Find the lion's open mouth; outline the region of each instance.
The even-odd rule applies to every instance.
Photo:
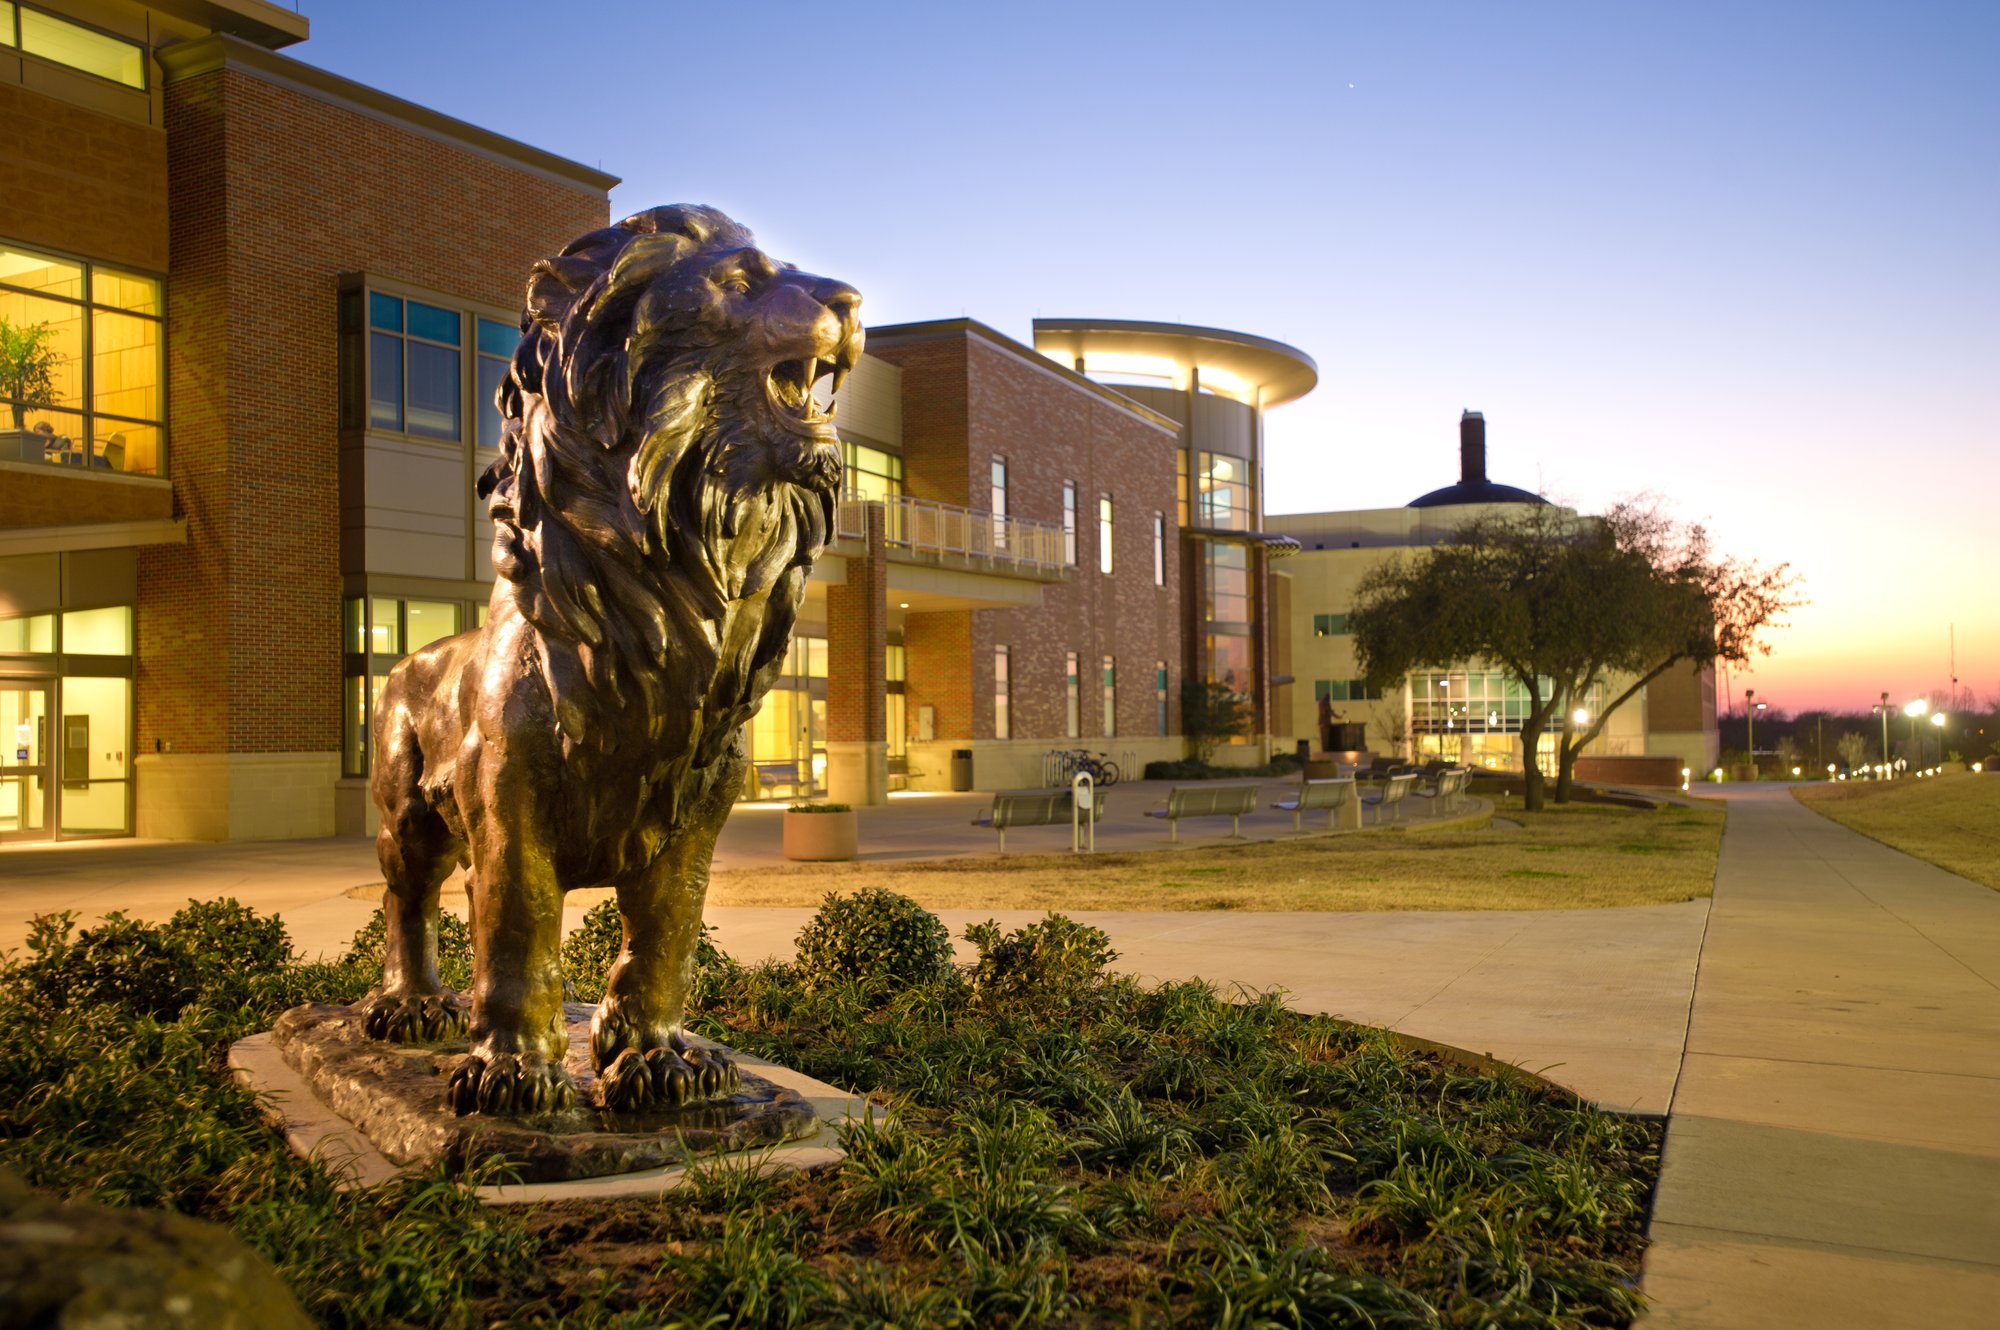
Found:
[[[793,433],[816,439],[831,439],[835,437],[832,421],[838,405],[833,399],[848,371],[831,360],[811,356],[781,362],[768,371],[766,378],[766,396],[780,424]],[[820,379],[831,375],[826,409],[822,412],[814,398],[814,386]]]

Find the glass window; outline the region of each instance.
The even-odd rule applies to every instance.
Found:
[[[60,823],[63,834],[122,835],[128,831],[132,681],[126,678],[65,677],[61,683],[60,752]]]
[[[1098,526],[1100,572],[1106,575],[1113,573],[1113,510],[1111,496],[1100,496]]]
[[[1007,739],[1011,737],[1010,701],[1009,697],[1010,679],[1009,647],[1003,645],[995,648],[994,677],[995,739]]]
[[[97,266],[92,271],[92,294],[94,303],[128,312],[158,317],[163,314],[162,284],[156,279]]]
[[[994,549],[1001,550],[1007,549],[1007,492],[1008,476],[1006,459],[995,456],[991,462],[990,485],[990,508],[993,518]]]
[[[1251,619],[1248,551],[1243,546],[1214,540],[1204,541],[1208,580],[1204,618],[1211,623],[1248,624]]]
[[[62,652],[72,655],[101,655],[124,656],[133,654],[131,606],[105,608],[67,612],[62,615],[61,632]]]
[[[1155,685],[1156,733],[1161,736],[1168,734],[1168,671],[1166,661],[1156,661]]]
[[[460,416],[462,385],[460,381],[460,318],[456,312],[411,301],[407,305],[408,335],[406,347],[406,428],[409,433],[454,440],[461,437]]]
[[[358,598],[349,598],[344,605],[344,650],[351,653],[360,653],[367,651],[367,635],[364,618],[364,601]]]
[[[84,299],[83,264],[33,252],[0,245],[0,284],[30,292],[75,301]]]
[[[369,649],[371,653],[399,656],[404,652],[398,600],[386,597],[376,597],[371,600],[370,616]]]
[[[378,292],[371,292],[369,298],[369,320],[371,328],[383,331],[398,333],[403,332],[403,302],[398,298]]]
[[[408,649],[414,652],[443,639],[455,636],[460,630],[460,605],[455,602],[440,602],[409,600],[405,604]]]
[[[55,618],[52,614],[0,619],[0,653],[21,654],[49,654],[55,651],[54,640]]]
[[[1075,738],[1080,737],[1080,662],[1078,652],[1066,652],[1065,661],[1066,703],[1066,737]]]
[[[161,321],[116,311],[97,310],[92,313],[91,362],[92,409],[98,413],[130,419],[153,421],[162,419],[161,348]]]
[[[1250,503],[1249,464],[1243,459],[1204,451],[1197,455],[1196,525],[1213,529],[1248,530],[1250,523]]]
[[[901,683],[906,680],[907,662],[906,648],[898,644],[888,644],[885,649],[885,680],[890,683]]]
[[[507,325],[482,318],[477,320],[476,406],[477,442],[481,448],[495,449],[499,447],[502,430],[502,418],[497,399],[498,392],[507,375],[519,334]]]
[[[1074,482],[1064,482],[1062,490],[1063,559],[1066,566],[1075,566],[1078,561],[1078,531],[1077,488]]]
[[[1103,736],[1108,738],[1116,736],[1116,703],[1115,658],[1107,654],[1102,659]]]
[[[1347,614],[1315,614],[1312,619],[1314,636],[1319,637],[1347,634]]]
[[[1166,556],[1165,523],[1163,513],[1155,512],[1153,519],[1153,569],[1154,585],[1162,587],[1166,585]]]
[[[1247,693],[1251,690],[1253,682],[1251,667],[1251,643],[1247,636],[1228,633],[1211,633],[1206,639],[1209,679],[1225,685],[1234,691]]]
[[[20,47],[24,52],[137,89],[146,89],[145,49],[140,45],[31,9],[20,9]]]
[[[398,431],[403,430],[403,387],[402,338],[372,331],[369,337],[370,363],[369,424],[374,427]]]
[[[866,500],[888,501],[903,495],[904,459],[897,454],[854,443],[843,443],[844,491],[851,497]]]
[[[12,47],[16,45],[15,26],[15,5],[0,0],[0,46]]]
[[[455,347],[459,345],[461,336],[460,316],[454,311],[411,301],[407,307],[407,331],[411,336]]]

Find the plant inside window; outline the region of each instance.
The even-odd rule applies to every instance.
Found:
[[[0,398],[7,399],[12,411],[14,431],[25,431],[27,413],[32,410],[47,410],[57,404],[53,372],[64,359],[51,343],[56,333],[46,324],[18,325],[0,317]]]

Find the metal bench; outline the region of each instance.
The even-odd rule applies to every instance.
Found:
[[[1419,789],[1415,792],[1434,801],[1433,806],[1434,811],[1448,813],[1456,810],[1463,799],[1471,773],[1470,768],[1450,768],[1437,773],[1429,789]]]
[[[991,827],[999,834],[998,851],[1004,854],[1006,830],[1013,827],[1068,825],[1073,823],[1072,805],[1073,791],[1066,788],[1057,790],[1026,791],[995,794],[991,805],[981,816],[972,819],[972,825]],[[1107,797],[1103,791],[1095,791],[1091,802],[1090,819],[1093,824],[1101,822]]]
[[[754,762],[753,767],[760,797],[768,795],[774,786],[787,785],[796,787],[800,784],[799,767],[796,761]]]
[[[1276,802],[1271,807],[1292,813],[1295,833],[1302,830],[1301,819],[1304,811],[1326,810],[1327,816],[1327,830],[1335,830],[1338,819],[1348,822],[1352,828],[1358,828],[1360,808],[1354,777],[1305,780],[1294,797]]]
[[[1376,821],[1378,825],[1387,817],[1400,818],[1400,805],[1415,787],[1419,778],[1415,773],[1391,776],[1377,789],[1361,795],[1362,802],[1376,807]]]
[[[1167,818],[1170,828],[1170,840],[1177,842],[1177,824],[1181,818],[1226,815],[1232,818],[1232,837],[1240,836],[1240,816],[1254,811],[1259,786],[1251,785],[1192,786],[1171,788],[1165,807],[1148,811],[1148,817]]]

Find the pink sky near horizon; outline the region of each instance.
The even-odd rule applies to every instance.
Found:
[[[622,176],[615,212],[671,201],[711,201],[749,224],[773,253],[859,285],[878,324],[970,315],[1024,342],[1036,315],[1167,320],[1242,330],[1296,344],[1319,362],[1320,387],[1270,416],[1267,506],[1272,512],[1391,507],[1456,478],[1459,411],[1485,412],[1491,476],[1590,510],[1644,490],[1710,527],[1725,551],[1799,569],[1809,599],[1749,673],[1730,676],[1779,708],[1865,710],[1885,688],[1898,701],[1946,687],[1951,624],[1961,688],[2000,695],[2000,597],[1991,572],[2000,538],[2000,453],[1990,412],[2000,379],[2000,6],[1968,0],[1611,6],[1564,0],[1534,6],[1281,3],[940,6],[931,4],[606,6],[560,14],[537,0],[303,1],[315,34],[296,57]]]

